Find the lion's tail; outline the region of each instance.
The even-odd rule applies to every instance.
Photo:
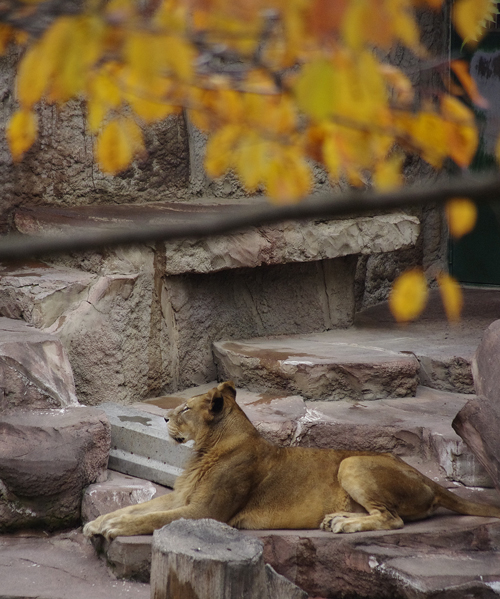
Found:
[[[500,518],[500,508],[495,506],[469,501],[462,498],[442,487],[438,486],[436,494],[437,506],[446,508],[455,512],[465,515]]]

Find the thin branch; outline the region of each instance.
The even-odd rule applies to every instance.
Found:
[[[30,237],[18,234],[11,234],[0,240],[0,260],[4,262],[76,251],[93,250],[104,247],[119,246],[187,238],[200,238],[230,233],[251,227],[260,227],[286,221],[299,221],[309,219],[330,219],[341,216],[386,211],[425,205],[431,203],[442,204],[452,197],[467,197],[480,203],[500,199],[500,177],[496,175],[480,178],[471,177],[457,178],[446,184],[427,186],[420,185],[389,193],[361,192],[351,191],[340,195],[326,194],[309,198],[299,204],[277,207],[271,205],[235,208],[221,207],[221,212],[189,213],[182,222],[172,220],[161,225],[151,225],[143,222],[127,228],[104,228],[72,232],[67,235]]]

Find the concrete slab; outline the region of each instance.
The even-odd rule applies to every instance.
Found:
[[[176,478],[181,473],[185,462],[191,454],[191,450],[188,444],[182,445],[177,444],[169,437],[164,418],[159,416],[116,404],[108,403],[99,406],[108,416],[111,427],[111,447],[109,461],[109,468],[127,474],[144,478],[162,485],[173,486]]]
[[[148,584],[118,580],[109,573],[104,563],[99,559],[90,543],[82,536],[80,529],[49,536],[45,533],[25,533],[21,535],[0,535],[0,599],[122,599],[126,597],[132,599],[150,599],[150,588]]]
[[[259,227],[251,227],[240,232],[212,237],[208,239],[185,239],[168,241],[165,245],[166,256],[165,273],[171,275],[190,273],[206,273],[229,269],[296,262],[308,262],[359,254],[368,254],[384,252],[411,247],[416,243],[420,226],[418,218],[404,213],[398,213],[331,220],[326,219],[281,223]],[[61,232],[69,233],[79,229],[110,228],[161,224],[167,222],[185,223],[194,218],[198,221],[203,217],[209,222],[222,212],[241,210],[244,199],[233,201],[217,198],[205,199],[197,202],[157,202],[140,205],[99,205],[72,207],[33,207],[18,209],[15,214],[15,225],[21,233],[34,235]],[[252,206],[264,198],[251,198]]]

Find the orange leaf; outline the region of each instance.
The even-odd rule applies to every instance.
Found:
[[[449,321],[459,321],[463,305],[463,295],[460,286],[456,280],[446,273],[440,273],[437,277],[441,296],[447,317]]]
[[[399,322],[407,322],[413,320],[419,316],[425,307],[428,296],[428,289],[426,279],[421,269],[416,268],[407,271],[398,277],[394,283],[389,298],[389,307],[395,319]]]
[[[459,238],[473,230],[477,219],[477,209],[475,204],[470,200],[466,198],[454,198],[446,203],[445,210],[450,234],[455,238]]]
[[[481,108],[486,109],[489,107],[488,101],[480,94],[475,81],[470,75],[467,62],[462,60],[455,60],[450,63],[451,68],[460,81],[463,87],[473,102]]]
[[[33,112],[22,109],[14,113],[9,122],[6,133],[11,153],[14,161],[19,161],[27,150],[32,146],[37,136],[37,117]]]
[[[448,95],[443,95],[441,102],[441,108],[442,114],[446,121],[443,125],[445,129],[449,155],[460,167],[464,168],[468,166],[472,160],[476,152],[479,141],[479,138],[472,111],[468,108],[458,99]]]

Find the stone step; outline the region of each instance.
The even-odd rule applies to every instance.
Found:
[[[497,317],[500,311],[500,292],[495,290],[464,289],[465,302],[462,320],[453,326],[447,322],[437,289],[431,292],[427,308],[418,320],[403,327],[395,323],[386,303],[377,305],[358,314],[353,327],[314,334],[267,337],[242,340],[222,340],[214,343],[214,352],[219,380],[232,379],[239,386],[254,391],[297,393],[309,399],[341,400],[346,399],[359,401],[393,397],[411,396],[418,384],[438,389],[463,393],[474,393],[471,362],[484,331]]]
[[[409,523],[401,530],[336,535],[318,530],[270,530],[244,531],[249,535],[264,541],[264,558],[278,572],[315,597],[355,596],[359,599],[377,597],[381,599],[407,598],[414,599],[493,597],[500,593],[500,563],[497,552],[500,548],[500,520],[456,515],[440,508],[435,516],[421,522]],[[110,542],[95,538],[94,543],[103,551],[110,569],[117,577],[148,582],[150,572],[152,535],[130,537],[119,537]],[[466,498],[500,505],[498,495],[492,490],[473,490],[462,488],[455,491]],[[93,485],[94,490],[101,485]]]
[[[362,401],[392,397],[407,397],[413,395],[418,384],[438,389],[466,393],[474,393],[471,366],[471,361],[484,331],[495,318],[500,308],[500,292],[487,291],[478,295],[477,290],[466,290],[465,297],[467,305],[462,322],[452,327],[443,315],[439,296],[432,292],[428,309],[421,319],[404,327],[395,324],[385,303],[358,314],[354,327],[343,330],[334,330],[315,334],[266,337],[243,340],[220,340],[213,345],[219,380],[232,379],[239,386],[255,391],[298,393],[311,400],[351,400]]]
[[[182,471],[184,464],[191,454],[190,444],[179,445],[169,437],[164,417],[117,404],[107,403],[99,406],[107,414],[111,427],[111,448],[109,458],[109,468],[123,473],[142,478],[164,485],[172,487],[177,477]]]

